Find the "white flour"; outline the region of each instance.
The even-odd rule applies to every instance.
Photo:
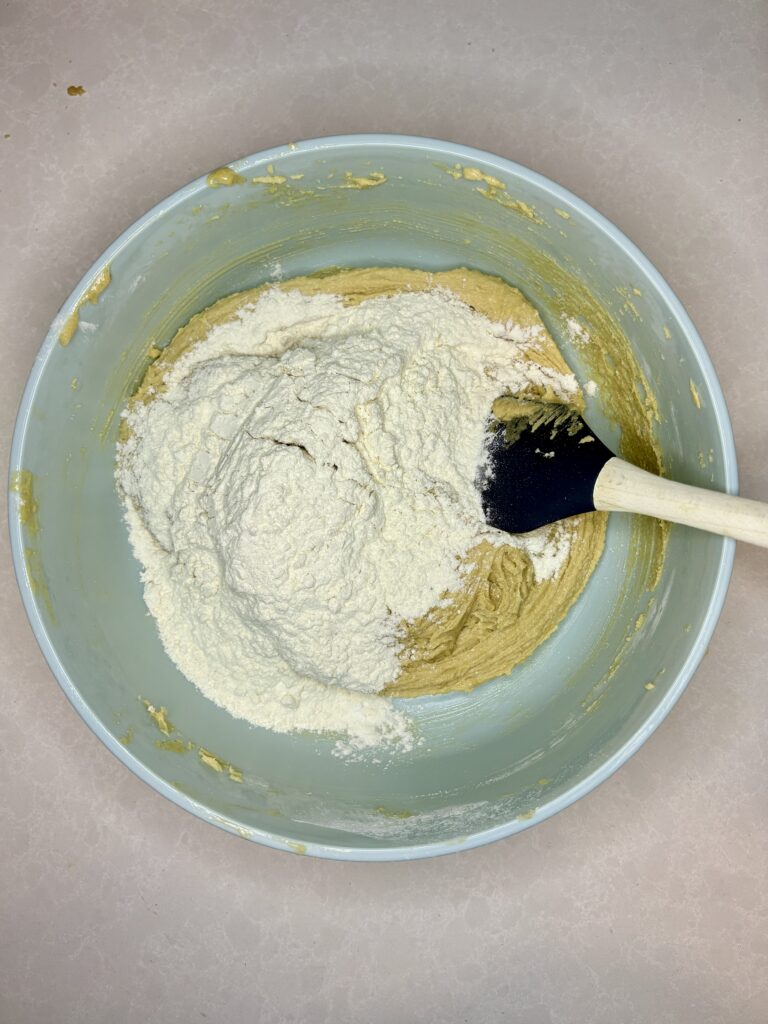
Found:
[[[563,315],[563,319],[569,339],[571,343],[578,346],[582,346],[590,343],[591,337],[588,331],[579,321],[574,318]]]
[[[401,624],[427,612],[462,584],[461,558],[482,539],[517,544],[529,553],[537,580],[556,577],[568,555],[568,534],[557,528],[514,540],[485,526],[475,482],[490,405],[499,394],[545,383],[564,398],[576,393],[576,380],[533,365],[521,355],[536,342],[536,330],[492,323],[445,290],[370,299],[350,309],[335,295],[306,296],[274,289],[240,312],[234,321],[219,326],[168,370],[166,389],[147,405],[136,404],[126,413],[132,436],[119,448],[117,475],[134,549],[144,568],[145,599],[170,658],[203,693],[236,716],[277,731],[311,730],[343,733],[346,752],[390,741],[408,747],[413,741],[407,716],[377,692],[398,676]]]

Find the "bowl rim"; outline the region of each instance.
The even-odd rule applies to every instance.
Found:
[[[26,614],[45,660],[71,704],[96,736],[133,773],[172,802],[215,826],[271,848],[328,859],[375,862],[413,860],[472,849],[526,830],[547,819],[588,794],[608,778],[635,753],[665,719],[679,699],[703,657],[723,607],[732,570],[736,542],[723,537],[715,581],[703,619],[687,658],[666,694],[629,739],[595,770],[552,800],[546,801],[524,822],[518,819],[452,839],[413,845],[360,848],[325,842],[302,842],[221,817],[210,808],[179,791],[145,765],[118,741],[89,707],[59,659],[27,577],[24,559],[24,537],[14,494],[8,486],[9,528],[13,566]],[[500,175],[512,175],[532,183],[548,194],[553,203],[568,204],[622,249],[662,295],[690,347],[711,396],[713,411],[724,454],[726,493],[738,493],[738,474],[734,439],[724,395],[709,354],[685,308],[651,261],[623,232],[579,196],[541,174],[502,156],[453,142],[426,137],[383,133],[363,133],[320,137],[264,150],[228,163],[237,172],[300,152],[315,153],[354,146],[385,150],[393,148],[423,150],[452,162],[482,164]],[[165,197],[120,234],[83,275],[56,315],[39,350],[22,395],[15,423],[9,467],[9,480],[20,469],[33,401],[51,353],[57,348],[59,331],[96,274],[137,237],[147,226],[186,199],[207,188],[205,174]]]

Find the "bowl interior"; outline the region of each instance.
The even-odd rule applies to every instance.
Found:
[[[555,634],[511,674],[471,693],[407,702],[424,740],[410,754],[369,756],[351,764],[332,755],[333,738],[277,735],[236,720],[201,696],[168,661],[142,599],[139,568],[131,553],[113,481],[114,448],[121,407],[143,374],[151,344],[164,345],[192,314],[232,291],[329,267],[392,265],[437,269],[466,266],[505,277],[535,304],[583,382],[589,371],[562,329],[563,287],[576,306],[587,291],[625,331],[659,404],[657,432],[669,474],[687,482],[733,490],[735,467],[727,416],[713,371],[682,309],[656,273],[623,237],[580,201],[521,167],[453,145],[389,137],[364,137],[299,144],[234,163],[244,182],[215,188],[200,180],[168,199],[125,233],[85,278],[56,320],[33,372],[19,418],[11,468],[33,484],[38,522],[12,517],[14,551],[30,618],[56,675],[86,720],[127,764],[163,793],[219,825],[273,845],[332,856],[399,857],[447,851],[521,829],[572,801],[615,768],[665,716],[704,651],[726,585],[733,545],[703,533],[673,527],[660,582],[650,594],[641,558],[630,558],[634,538],[630,517],[612,515],[605,554],[582,596]],[[95,302],[81,304],[78,329],[68,346],[59,345],[59,333],[101,268],[108,263],[112,281]],[[483,179],[464,177],[465,165],[504,181],[510,202],[482,193]],[[608,442],[617,440],[616,428],[603,417],[598,395],[587,413]],[[165,708],[174,731],[163,733],[140,699]],[[251,177],[286,178],[253,185]]]

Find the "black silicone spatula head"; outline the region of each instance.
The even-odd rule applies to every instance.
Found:
[[[524,533],[565,518],[595,510],[593,492],[597,476],[613,454],[594,434],[572,406],[502,396],[493,404],[486,444],[486,463],[480,470],[478,481],[485,518],[489,525],[510,533]]]

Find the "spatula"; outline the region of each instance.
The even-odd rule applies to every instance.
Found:
[[[487,463],[481,469],[478,482],[487,523],[508,533],[524,533],[568,517],[596,510],[640,513],[768,547],[768,504],[667,480],[620,459],[602,443],[573,407],[559,404],[503,397],[494,403],[486,446]]]

